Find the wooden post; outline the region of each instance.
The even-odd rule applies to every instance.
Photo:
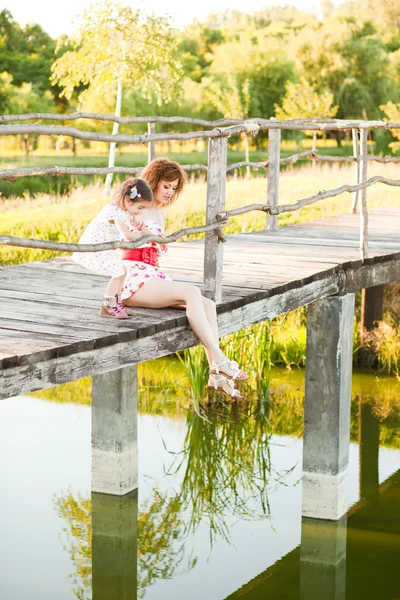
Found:
[[[92,377],[92,491],[120,496],[130,492],[138,487],[137,423],[137,366],[133,365]]]
[[[208,152],[207,200],[206,215],[206,224],[215,222],[217,215],[225,210],[226,177],[227,155],[227,139],[223,137],[209,139]],[[204,277],[203,292],[205,296],[212,299],[216,302],[220,302],[222,298],[223,247],[215,231],[206,232],[205,242],[204,259]]]
[[[306,517],[330,520],[337,520],[347,512],[347,475],[350,435],[350,417],[354,304],[354,293],[341,296],[334,296],[311,303],[308,309],[307,329],[305,404],[304,411],[302,513]]]
[[[346,553],[347,531],[347,513],[336,522],[306,518],[302,518],[300,556],[300,600],[344,600],[346,590]]]
[[[244,146],[245,150],[245,160],[246,162],[250,162],[249,142],[247,133],[243,133]],[[250,166],[246,166],[246,178],[250,180],[251,175]]]
[[[383,316],[383,306],[384,286],[380,285],[362,289],[361,302],[360,336],[361,347],[360,354],[360,366],[364,368],[371,368],[375,360],[375,354],[374,349],[366,346],[366,337],[376,326],[377,322],[382,320]]]
[[[92,580],[93,600],[132,600],[137,597],[137,532],[138,498],[137,490],[121,497],[92,493]]]
[[[354,170],[355,178],[355,184],[357,185],[360,181],[360,156],[358,138],[358,129],[352,129],[353,153],[353,155],[356,161]],[[359,195],[359,190],[354,193],[353,198],[353,202],[351,212],[356,214],[358,205]]]
[[[360,251],[361,259],[363,260],[368,257],[368,222],[367,199],[367,188],[361,189],[360,229]],[[367,149],[368,129],[365,128],[360,131],[360,153],[361,163],[360,167],[361,175],[361,182],[365,182],[367,178],[368,148]]]
[[[280,162],[280,149],[281,133],[280,129],[270,129],[268,134],[269,138],[268,145],[268,182],[267,203],[270,207],[275,208],[278,206],[279,200],[279,184]],[[267,215],[267,229],[274,231],[278,230],[278,217],[275,215]]]
[[[151,162],[155,157],[155,142],[150,141],[148,144],[148,162]],[[155,134],[155,123],[148,123],[148,134],[151,135]]]

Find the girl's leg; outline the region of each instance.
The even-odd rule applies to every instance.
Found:
[[[103,299],[99,315],[105,317],[111,317],[119,319],[124,319],[128,317],[127,313],[124,307],[121,303],[120,296],[125,277],[125,273],[124,275],[111,279],[108,283]]]
[[[105,297],[115,297],[115,295],[120,295],[123,285],[125,277],[125,273],[124,275],[114,278],[110,279],[110,280],[107,285],[105,293]]]

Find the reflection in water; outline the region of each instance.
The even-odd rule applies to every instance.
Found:
[[[302,527],[300,557],[300,600],[345,600],[346,566],[346,549],[347,515],[343,515],[338,522],[306,518],[302,517]]]
[[[138,511],[137,490],[122,497],[116,497],[92,492],[92,512],[93,534],[92,542],[93,556],[93,600],[132,600],[136,597],[137,577],[137,515]]]
[[[54,503],[59,516],[63,518],[64,522],[62,541],[64,549],[68,551],[76,572],[72,577],[73,583],[72,591],[79,600],[88,600],[92,597],[91,593],[92,583],[92,504],[90,499],[86,498],[82,498],[79,493],[75,498],[70,490],[56,497]]]
[[[159,579],[170,579],[175,575],[192,569],[196,563],[196,559],[189,554],[184,564],[185,555],[186,527],[183,517],[181,504],[176,496],[169,497],[163,497],[158,490],[153,490],[152,496],[142,505],[138,522],[138,598],[144,597],[146,588],[152,585]]]
[[[196,531],[202,520],[208,520],[211,547],[219,536],[229,543],[229,528],[225,520],[231,516],[244,520],[255,520],[270,515],[268,492],[282,484],[292,469],[279,473],[272,466],[269,446],[268,405],[259,403],[256,408],[249,406],[240,411],[235,405],[208,412],[207,420],[192,412],[187,415],[187,431],[182,450],[176,457],[167,474],[174,480],[179,476],[181,483],[177,491],[162,492],[155,487],[142,505],[136,527],[137,502],[131,495],[121,498],[94,493],[91,499],[74,498],[70,492],[60,495],[54,503],[67,525],[64,529],[65,543],[76,569],[74,593],[81,600],[90,599],[91,577],[91,508],[93,512],[93,592],[97,592],[95,600],[125,598],[121,591],[127,587],[132,591],[133,579],[136,587],[136,570],[133,576],[132,562],[136,553],[136,538],[138,563],[137,578],[138,597],[144,597],[145,589],[160,579],[170,579],[179,573],[191,571],[198,560],[188,548],[187,541]]]
[[[285,485],[285,479],[293,470],[278,472],[271,461],[271,433],[302,435],[302,393],[299,381],[289,387],[287,378],[285,386],[271,387],[270,402],[243,406],[223,406],[211,408],[205,420],[187,408],[187,399],[179,414],[186,417],[186,435],[180,452],[168,454],[172,461],[166,473],[173,485],[154,488],[142,503],[138,519],[136,494],[121,498],[93,494],[92,500],[66,493],[56,499],[55,506],[66,524],[63,530],[63,543],[74,564],[73,591],[78,600],[89,600],[92,596],[91,525],[93,521],[93,600],[124,600],[144,597],[147,589],[158,581],[171,579],[191,571],[199,563],[192,541],[201,523],[207,522],[211,549],[217,541],[230,542],[231,519],[255,521],[268,518],[271,512],[269,496],[277,486]],[[301,545],[279,561],[281,568],[271,567],[229,597],[249,600],[273,597],[297,600],[318,598],[356,600],[357,575],[360,564],[369,561],[372,574],[379,575],[365,549],[379,557],[381,566],[394,560],[400,527],[393,526],[396,503],[400,505],[398,474],[387,489],[379,485],[379,442],[399,448],[399,400],[392,393],[372,395],[371,388],[377,384],[369,379],[369,394],[355,386],[356,396],[352,411],[352,438],[359,440],[360,466],[360,502],[337,523],[303,519]],[[146,395],[146,413],[159,414],[156,398]],[[166,401],[172,415],[176,400],[171,404]],[[364,598],[376,599],[366,589]]]
[[[207,420],[192,412],[187,418],[188,428],[182,452],[175,465],[175,471],[184,470],[183,482],[178,497],[184,511],[188,511],[189,516],[188,529],[193,534],[202,519],[207,518],[210,529],[210,542],[213,543],[215,537],[220,536],[229,542],[229,530],[225,521],[228,515],[251,520],[268,516],[270,512],[268,493],[272,488],[282,483],[291,470],[281,473],[275,471],[271,462],[269,441],[271,436],[267,419],[268,405],[260,404],[255,407],[249,405],[240,411],[236,406],[222,407],[217,411],[208,411]]]

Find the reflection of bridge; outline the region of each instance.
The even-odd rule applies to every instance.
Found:
[[[385,600],[397,598],[399,594],[398,580],[394,574],[398,572],[400,561],[400,470],[381,485],[374,500],[362,500],[350,510],[348,518],[344,516],[337,522],[303,518],[301,546],[295,549],[257,577],[229,596],[226,600],[263,600],[267,599],[280,600],[338,600],[366,598]]]
[[[379,422],[372,412],[370,404],[360,403],[359,424],[360,500],[337,522],[302,517],[301,544],[229,596],[225,600],[355,600],[359,598],[384,600],[398,598],[398,583],[394,575],[397,571],[400,559],[400,469],[379,486],[378,460],[379,450]],[[152,551],[150,563],[155,572],[160,573],[156,566],[160,553],[156,539],[137,539],[137,495],[135,492],[121,498],[98,494],[92,494],[93,520],[93,600],[135,600],[137,580],[147,581],[146,569],[149,561],[139,561],[139,567],[145,571],[136,573],[136,552]]]
[[[350,395],[354,292],[364,288],[371,290],[375,303],[380,297],[383,284],[400,279],[399,209],[386,209],[374,212],[370,232],[370,258],[362,262],[355,259],[358,242],[357,223],[354,215],[273,231],[231,236],[225,250],[222,300],[219,304],[219,326],[223,335],[290,311],[309,304],[307,354],[304,443],[303,515],[337,519],[346,511],[347,503],[345,490],[348,459]],[[0,399],[93,375],[93,491],[122,495],[137,487],[136,417],[137,364],[196,344],[197,340],[187,324],[186,317],[178,310],[157,311],[134,309],[131,320],[120,322],[98,318],[97,312],[106,279],[83,271],[69,261],[63,260],[0,268],[0,383]],[[188,242],[171,247],[165,266],[178,280],[199,283],[202,276],[203,242]]]

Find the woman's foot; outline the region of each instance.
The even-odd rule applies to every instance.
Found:
[[[215,374],[219,374],[224,376],[230,379],[240,381],[248,379],[249,375],[239,367],[237,363],[226,358],[218,363],[216,361],[212,361],[210,368],[210,373]]]
[[[210,375],[208,383],[207,388],[222,392],[223,393],[234,399],[242,399],[243,397],[238,389],[235,388],[232,379],[228,379],[224,376],[210,373]]]

